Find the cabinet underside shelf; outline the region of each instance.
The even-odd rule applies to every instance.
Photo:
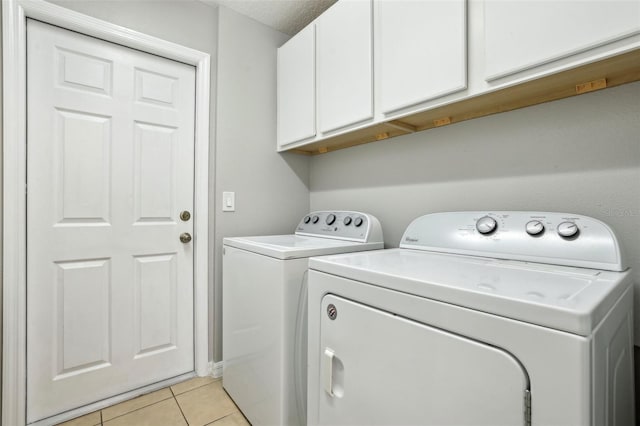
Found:
[[[299,154],[315,155],[363,144],[378,141],[493,114],[512,110],[578,95],[596,90],[613,87],[640,80],[640,49],[617,56],[523,83],[465,99],[450,104],[356,130],[308,144],[291,150]]]

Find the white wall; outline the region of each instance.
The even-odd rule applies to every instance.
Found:
[[[221,253],[222,239],[228,236],[277,234],[291,234],[299,220],[309,209],[309,158],[289,153],[276,154],[276,49],[289,38],[285,35],[222,6],[219,13],[218,84],[217,90],[218,104],[216,142],[216,176],[215,199],[221,203],[222,191],[234,191],[236,195],[236,212],[223,212],[219,206],[215,211],[216,229],[215,284],[215,340],[214,357],[216,361],[222,359],[221,337],[222,329],[221,317],[222,289]]]
[[[217,9],[196,0],[46,0],[46,1],[131,29],[208,53],[215,59],[217,45],[216,34]]]
[[[382,221],[386,247],[397,247],[403,232],[412,219],[429,212],[461,210],[522,210],[563,211],[592,216],[609,224],[624,244],[636,283],[640,284],[640,82],[618,87],[405,136],[312,157],[311,164],[311,209],[353,209],[372,213]],[[640,285],[636,286],[636,344],[640,344]]]

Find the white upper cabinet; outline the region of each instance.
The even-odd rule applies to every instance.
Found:
[[[311,24],[304,29],[279,48],[277,54],[277,130],[278,150],[286,149],[286,145],[312,138],[316,135],[315,111],[315,25]]]
[[[640,0],[338,0],[333,6],[278,50],[278,151],[293,149],[315,154],[446,125],[497,112],[510,110],[640,80],[636,71],[640,53]]]
[[[316,21],[317,33],[317,72],[318,94],[318,111],[319,131],[324,133],[362,122],[373,118],[373,80],[372,47],[372,0],[340,0],[330,8]]]
[[[491,81],[583,52],[640,33],[640,0],[564,0],[556,1],[522,0],[484,0],[485,64],[485,80]]]
[[[376,59],[380,91],[379,98],[381,112],[386,114],[422,103],[465,89],[467,85],[466,64],[466,0],[375,0],[376,14]]]

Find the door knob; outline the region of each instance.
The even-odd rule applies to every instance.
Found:
[[[188,243],[192,240],[192,236],[188,233],[182,233],[180,236],[180,241],[183,243]]]
[[[180,213],[180,219],[183,221],[188,221],[191,217],[191,215],[189,211],[185,210]]]

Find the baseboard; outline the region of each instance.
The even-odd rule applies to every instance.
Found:
[[[210,363],[209,361],[209,375],[215,378],[221,378],[223,375],[223,367],[224,361],[216,362],[211,361]]]

